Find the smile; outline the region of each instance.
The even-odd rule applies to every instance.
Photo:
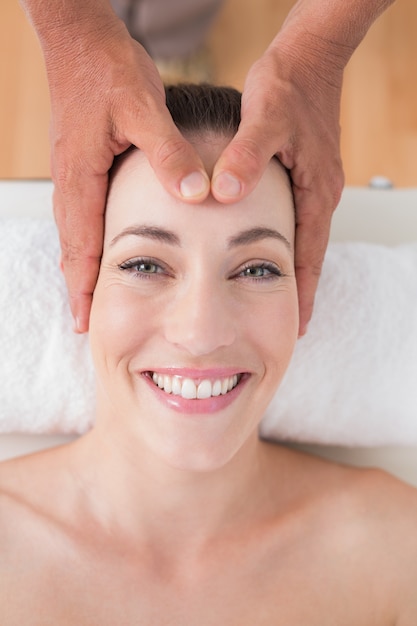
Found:
[[[166,393],[181,397],[185,399],[207,399],[211,397],[217,397],[228,393],[237,386],[241,379],[242,374],[236,374],[231,376],[214,379],[200,379],[194,380],[188,377],[172,376],[155,372],[150,372],[150,376],[156,386]]]

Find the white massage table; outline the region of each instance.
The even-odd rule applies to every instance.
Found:
[[[393,245],[408,241],[417,241],[417,189],[394,189],[380,190],[364,188],[347,188],[344,192],[340,205],[335,214],[332,227],[331,239],[335,241],[359,240]],[[376,466],[381,467],[417,486],[417,445],[408,447],[348,448],[330,446],[305,445],[297,446],[328,458],[357,465]],[[51,181],[0,181],[0,216],[49,216],[51,212]],[[71,437],[65,436],[40,435],[2,434],[0,438],[0,460],[24,454],[68,441]]]

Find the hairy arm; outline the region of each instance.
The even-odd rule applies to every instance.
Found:
[[[242,122],[238,133],[221,156],[214,170],[212,188],[216,198],[226,203],[249,193],[257,183],[272,155],[276,154],[291,172],[297,216],[296,251],[296,265],[300,307],[300,334],[304,333],[312,313],[315,293],[327,244],[332,214],[339,200],[344,180],[340,152],[340,102],[344,67],[376,18],[391,4],[393,0],[298,0],[282,27],[264,54],[250,69],[244,87],[242,105]]]
[[[76,330],[87,331],[92,295],[98,273],[103,237],[103,216],[108,183],[108,171],[115,155],[120,154],[131,144],[140,147],[147,155],[163,185],[174,195],[191,202],[201,201],[209,193],[210,183],[202,163],[194,149],[181,135],[173,123],[165,104],[164,89],[156,67],[142,46],[131,38],[125,26],[114,13],[108,0],[22,0],[22,4],[38,36],[44,54],[51,100],[51,172],[55,184],[54,210],[62,247],[62,266],[65,274]]]

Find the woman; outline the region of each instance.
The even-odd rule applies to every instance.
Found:
[[[297,296],[294,272],[294,211],[288,176],[277,160],[272,160],[255,191],[243,201],[224,207],[212,198],[195,207],[172,198],[158,181],[144,154],[135,149],[127,152],[114,166],[107,206],[104,250],[90,319],[90,340],[97,376],[97,411],[95,428],[74,443],[2,464],[0,475],[0,612],[2,625],[220,625],[386,625],[413,626],[417,623],[417,499],[415,490],[378,471],[348,468],[258,439],[257,426],[289,363],[298,332]],[[197,149],[209,171],[239,123],[240,94],[222,88],[184,86],[167,90],[168,104],[176,124]]]

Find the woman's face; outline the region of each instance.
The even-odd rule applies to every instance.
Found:
[[[257,426],[288,365],[298,333],[298,305],[293,261],[294,221],[292,197],[286,174],[275,160],[271,162],[257,187],[249,197],[233,205],[221,205],[211,197],[202,204],[190,205],[173,198],[161,186],[144,154],[137,150],[128,155],[119,168],[112,182],[107,203],[105,239],[100,273],[94,296],[90,325],[90,338],[98,379],[98,421],[105,418],[130,436],[138,435],[143,443],[171,466],[184,469],[205,470],[220,467],[233,457],[251,436],[257,437]],[[225,144],[224,140],[195,143],[209,170]]]

